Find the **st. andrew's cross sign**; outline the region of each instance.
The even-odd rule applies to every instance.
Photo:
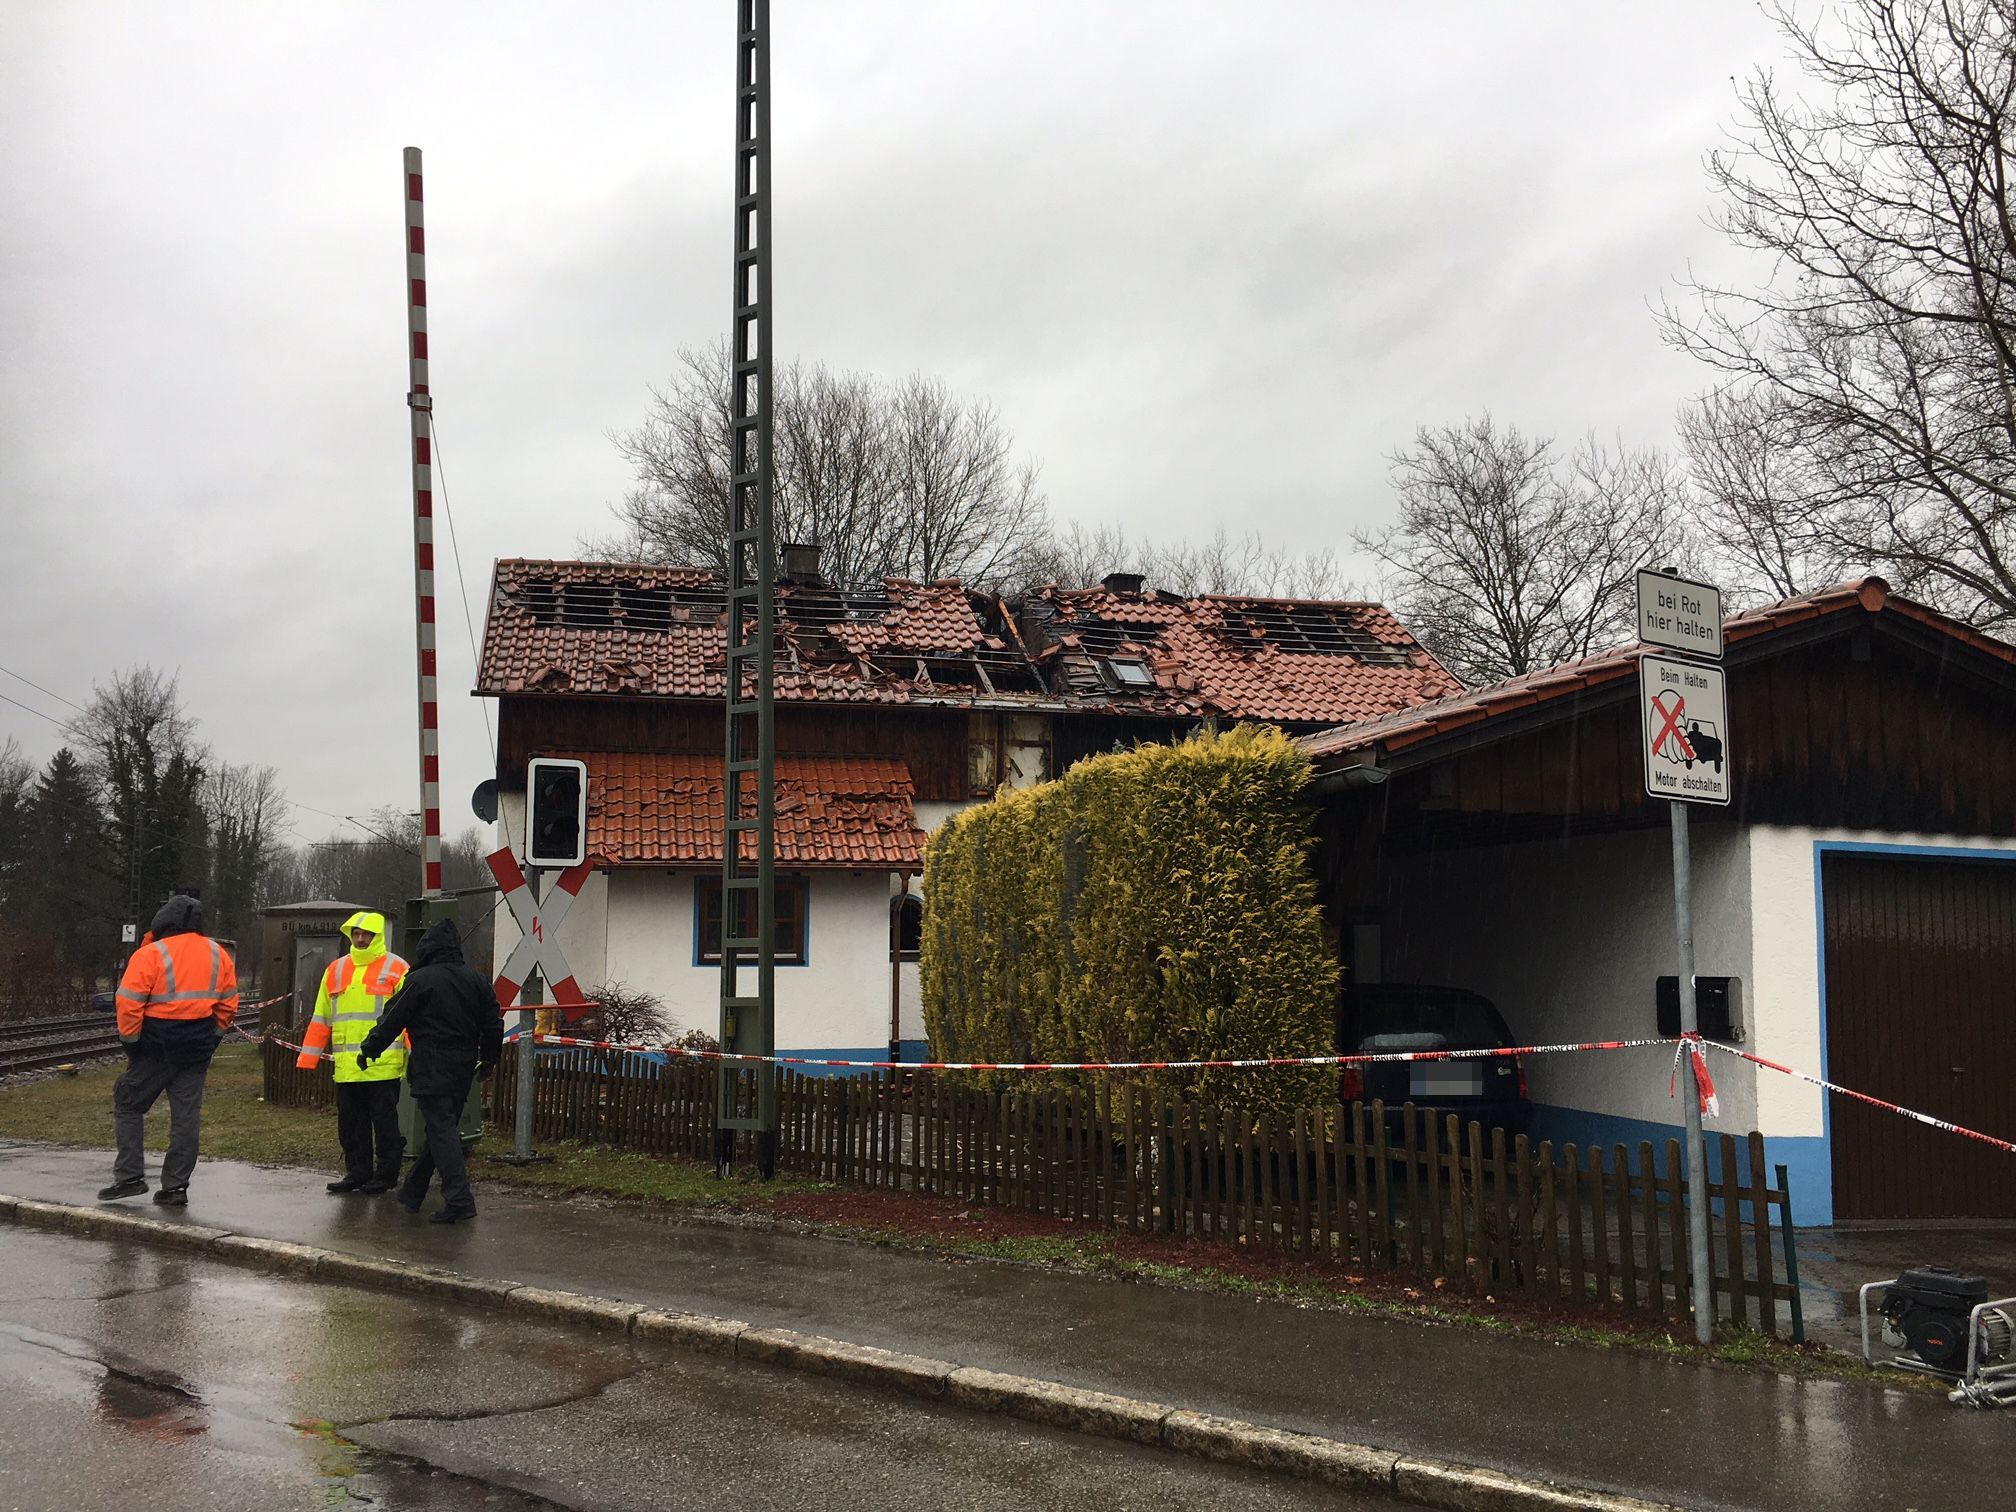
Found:
[[[486,858],[522,935],[496,978],[495,989],[500,1008],[511,1008],[534,969],[539,969],[549,984],[553,1000],[568,1020],[578,1017],[591,1005],[582,993],[555,937],[576,896],[594,869],[594,856],[558,874],[554,890],[541,900],[535,898],[515,854],[504,847]]]

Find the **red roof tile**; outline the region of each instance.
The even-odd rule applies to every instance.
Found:
[[[720,699],[725,690],[726,602],[717,574],[699,568],[511,559],[497,563],[477,680],[479,694],[576,693]],[[1040,680],[1006,627],[983,623],[983,608],[956,581],[922,584],[889,580],[880,596],[789,584],[778,585],[777,697],[787,700],[865,703],[1043,699]]]
[[[1472,723],[1631,677],[1647,648],[1635,645],[1611,650],[1395,712],[1379,718],[1350,723],[1303,737],[1300,744],[1315,759],[1375,748],[1395,752]],[[1780,628],[1856,608],[1872,614],[1887,611],[1922,622],[1999,659],[2016,664],[2016,649],[1927,607],[1892,594],[1883,578],[1870,576],[1728,617],[1724,622],[1724,646],[1737,645]]]
[[[924,838],[913,809],[914,785],[906,764],[897,758],[779,757],[776,764],[777,864],[796,867],[920,868]],[[721,757],[684,754],[571,752],[589,767],[588,853],[615,865],[718,865],[722,859],[724,807]],[[753,785],[744,799],[746,812],[754,814]]]
[[[1196,719],[1213,716],[1312,725],[1367,719],[1457,691],[1460,685],[1385,609],[1377,604],[1046,588],[1021,607],[1024,626],[1042,647],[1033,658],[1000,603],[950,580],[927,584],[888,580],[880,594],[845,594],[829,588],[779,585],[777,696],[782,700],[1025,708]],[[497,564],[477,681],[479,694],[598,694],[719,700],[725,687],[726,612],[718,577],[706,569],[507,559]],[[1122,682],[1115,663],[1146,669],[1140,683]]]
[[[1368,719],[1459,691],[1461,685],[1382,605],[1210,595],[1187,599],[1163,593],[1121,594],[1102,588],[1070,591],[1049,588],[1033,599],[1025,623],[1047,643],[1039,655],[1074,694],[1113,711],[1310,723]],[[1153,689],[1116,688],[1101,663],[1143,661],[1154,677]]]

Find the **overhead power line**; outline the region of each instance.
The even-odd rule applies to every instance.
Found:
[[[0,674],[4,674],[81,713],[89,712],[84,707],[46,688],[30,679],[1,665]]]
[[[70,727],[69,722],[47,714],[5,694],[0,694],[0,700],[12,705],[67,731]]]

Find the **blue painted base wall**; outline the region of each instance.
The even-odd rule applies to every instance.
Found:
[[[851,1060],[885,1060],[889,1054],[887,1042],[867,1047],[779,1048],[779,1055]],[[902,1041],[900,1057],[905,1063],[920,1062],[927,1058],[928,1043],[921,1039]],[[868,1074],[864,1071],[841,1067],[799,1066],[790,1068],[809,1076]]]
[[[1666,1141],[1685,1139],[1680,1124],[1665,1124],[1542,1104],[1535,1106],[1535,1122],[1528,1136],[1535,1143],[1550,1139],[1557,1148],[1570,1142],[1580,1147],[1626,1145],[1635,1160],[1640,1141],[1653,1144],[1655,1171],[1666,1175]],[[1790,1185],[1793,1220],[1798,1227],[1825,1226],[1832,1223],[1831,1169],[1827,1139],[1820,1137],[1765,1136],[1767,1165],[1785,1164]],[[1718,1129],[1711,1121],[1707,1126],[1710,1178],[1722,1179]],[[1738,1176],[1747,1176],[1746,1164],[1739,1147]]]

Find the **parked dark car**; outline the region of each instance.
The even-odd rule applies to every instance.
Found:
[[[1377,984],[1348,989],[1339,1004],[1337,1031],[1339,1055],[1510,1047],[1518,1044],[1495,1005],[1479,994],[1460,988],[1404,984]],[[1516,1135],[1530,1127],[1533,1114],[1523,1068],[1515,1056],[1375,1064],[1341,1067],[1340,1094],[1346,1102],[1383,1100],[1390,1113],[1409,1102],[1438,1116],[1450,1114]]]

